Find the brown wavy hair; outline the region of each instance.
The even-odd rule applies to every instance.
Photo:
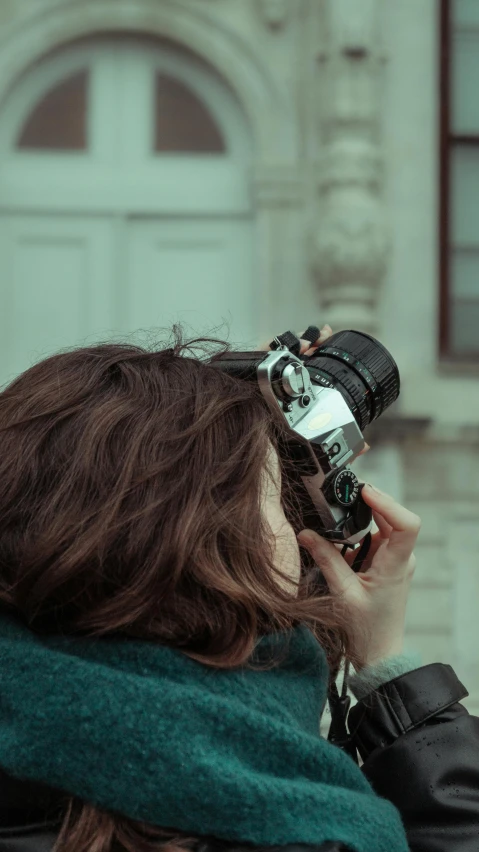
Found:
[[[34,632],[102,636],[121,634],[173,646],[203,664],[224,668],[246,665],[260,635],[307,623],[325,649],[333,672],[344,655],[353,658],[345,630],[346,616],[339,601],[318,590],[311,573],[305,573],[294,595],[278,582],[279,574],[273,563],[272,539],[261,511],[262,478],[271,445],[278,449],[282,439],[280,424],[267,409],[256,383],[234,379],[215,367],[215,358],[229,347],[224,342],[203,338],[185,342],[180,328],[174,328],[172,345],[159,349],[112,342],[57,354],[31,367],[0,394],[0,514],[0,606],[16,613]],[[168,852],[194,846],[196,840],[111,814],[70,797],[55,852]],[[288,485],[288,462],[282,460],[284,502],[292,518],[295,511],[294,495]]]

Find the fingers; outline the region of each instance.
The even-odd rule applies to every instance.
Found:
[[[392,532],[392,528],[381,513],[374,511],[373,514],[373,518],[378,528],[379,533],[382,539],[389,539]]]
[[[380,523],[385,528],[384,524],[388,524],[391,529],[389,533],[388,551],[401,559],[408,559],[414,548],[420,530],[421,522],[419,517],[398,503],[390,496],[378,491],[368,484],[362,491],[363,498],[377,516],[376,522],[381,531]]]
[[[366,557],[360,572],[355,573],[361,574],[366,573],[373,558],[380,547],[385,544],[385,539],[379,531],[377,531],[372,534],[371,543]],[[343,558],[347,563],[351,567],[355,560],[359,549],[359,548],[349,550],[344,554]]]
[[[320,332],[320,336],[318,338],[313,344],[309,341],[301,338],[301,347],[300,354],[309,356],[314,354],[317,347],[323,344],[328,338],[332,336],[333,332],[330,326],[327,324],[323,326]]]
[[[371,448],[369,444],[365,443],[365,445],[363,449],[359,452],[357,457],[358,457],[367,453]]]
[[[333,332],[328,323],[321,329],[319,338],[313,344],[308,340],[300,338],[301,344],[300,355],[313,355],[317,347],[324,343],[328,338],[332,336]],[[269,341],[259,346],[259,351],[269,351],[270,349]]]
[[[351,582],[355,582],[355,575],[347,563],[333,544],[320,536],[315,532],[308,529],[301,532],[297,537],[299,545],[307,549],[324,575],[330,590],[333,594],[342,594],[350,586]]]

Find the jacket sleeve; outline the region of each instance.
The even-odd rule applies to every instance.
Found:
[[[459,702],[468,694],[449,665],[431,664],[406,673],[382,685],[358,702],[349,713],[348,723],[352,739],[363,761],[362,770],[378,794],[394,803],[401,813],[407,834],[411,852],[479,852],[479,718],[471,716]]]

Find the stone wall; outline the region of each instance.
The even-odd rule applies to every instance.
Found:
[[[479,715],[479,435],[465,435],[463,430],[446,439],[440,435],[404,447],[405,497],[407,504],[423,518],[423,526],[417,550],[418,564],[408,616],[408,641],[424,655],[425,662],[440,660],[452,664],[470,692],[466,705]]]

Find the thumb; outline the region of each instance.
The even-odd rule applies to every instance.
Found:
[[[312,530],[307,529],[300,532],[297,538],[300,546],[305,547],[311,555],[322,572],[327,582],[330,591],[335,594],[342,594],[355,577],[354,573],[338,551],[334,544],[325,539]]]

